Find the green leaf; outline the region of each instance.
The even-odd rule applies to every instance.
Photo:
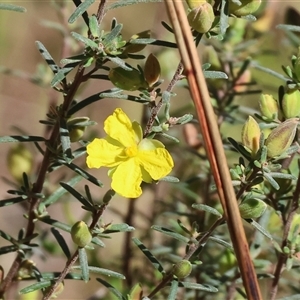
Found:
[[[88,268],[90,272],[103,275],[120,279],[125,279],[125,276],[117,272],[116,272],[106,269],[90,266],[88,266]],[[79,266],[75,266],[71,268],[74,269],[81,269],[81,267]]]
[[[93,176],[91,175],[87,172],[78,166],[72,163],[67,163],[66,161],[62,160],[58,160],[58,162],[64,165],[69,168],[89,181],[94,184],[100,187],[103,187],[103,183]]]
[[[68,183],[60,182],[60,185],[65,189],[78,200],[84,205],[82,206],[85,206],[94,209],[93,203],[92,205],[83,195],[82,195],[78,192],[72,187],[67,184]]]
[[[60,138],[62,149],[63,157],[67,162],[71,162],[71,161],[73,158],[71,147],[71,143],[69,133],[69,131],[67,127],[67,123],[65,120],[61,120],[59,130]]]
[[[276,26],[276,28],[285,30],[289,31],[300,32],[300,26],[285,24],[280,24]]]
[[[42,202],[45,206],[48,206],[54,203],[60,199],[65,193],[66,195],[67,190],[63,187],[61,186],[47,198]],[[65,183],[66,185],[71,186],[71,187],[76,185],[76,184],[82,180],[82,176],[74,176],[69,182]]]
[[[86,10],[96,1],[94,0],[86,0],[80,4],[72,14],[69,19],[68,21],[70,24],[74,23],[77,19],[79,17],[86,12]]]
[[[151,250],[147,249],[145,245],[138,239],[137,238],[133,238],[132,240],[139,248],[148,259],[156,270],[158,270],[161,274],[165,274],[165,272],[162,265],[160,263],[150,251]]]
[[[46,273],[42,273],[42,276],[44,280],[52,280],[57,278],[61,273],[59,272],[44,272]],[[68,273],[65,278],[68,279],[78,280],[82,280],[81,274],[75,273],[76,272],[72,273]]]
[[[73,67],[66,67],[61,69],[55,74],[55,75],[52,80],[51,83],[51,87],[53,87],[57,84],[64,80],[68,73],[69,73],[75,68]]]
[[[198,210],[205,211],[214,215],[219,216],[217,217],[222,217],[222,214],[214,208],[207,205],[201,204],[194,204],[193,203],[192,208],[194,208]]]
[[[127,225],[129,224],[121,223],[123,224],[113,224],[107,227],[103,232],[105,234],[107,234],[119,232],[131,232],[135,230],[135,228],[131,226]]]
[[[224,0],[221,1],[220,18],[220,25],[221,35],[223,36],[226,32],[227,28],[229,27],[228,20],[229,19],[228,14],[228,1]]]
[[[123,69],[128,71],[132,71],[134,69],[132,68],[126,64],[127,63],[118,57],[112,57],[108,56],[107,58],[112,62]]]
[[[276,77],[286,82],[287,81],[291,80],[290,79],[271,69],[261,66],[256,62],[251,62],[251,67],[252,67],[264,72]]]
[[[266,179],[272,186],[274,189],[279,190],[280,188],[279,184],[276,181],[270,174],[271,173],[264,172],[263,175]]]
[[[228,79],[228,77],[226,73],[219,71],[204,71],[203,74],[204,72],[204,76],[205,78],[220,79]]]
[[[98,21],[96,16],[94,15],[92,15],[89,19],[89,26],[91,33],[93,37],[98,38],[100,37],[100,33]]]
[[[182,235],[167,228],[156,225],[151,226],[151,230],[152,229],[167,235],[177,240],[186,244],[190,241],[190,239]]]
[[[83,282],[88,282],[89,280],[89,268],[88,263],[87,256],[85,248],[78,248],[79,259],[81,272],[82,272],[82,279],[85,281]]]
[[[110,284],[104,280],[100,278],[96,278],[96,280],[102,284],[107,288],[109,289],[109,291],[113,293],[117,298],[117,299],[122,300],[126,300],[126,298],[114,287]]]
[[[11,205],[22,202],[27,200],[27,198],[21,197],[16,197],[14,198],[2,200],[0,200],[0,207],[2,207]]]
[[[217,243],[223,246],[233,252],[234,252],[233,246],[227,242],[217,237],[212,236],[208,238],[208,239]]]
[[[50,280],[46,280],[46,281],[37,282],[37,283],[31,285],[24,288],[19,291],[20,294],[24,294],[28,293],[48,287],[52,285],[52,282]]]
[[[0,10],[8,10],[18,12],[25,12],[27,11],[26,8],[19,6],[11,4],[1,3],[0,4]]]
[[[103,40],[103,45],[106,47],[108,47],[120,34],[122,30],[123,26],[122,24],[118,24],[111,30],[112,31],[107,34],[106,35]]]
[[[45,141],[45,139],[44,137],[36,136],[3,136],[1,137],[0,138],[0,143],[17,142],[41,142]]]
[[[9,245],[11,246],[4,246],[0,248],[0,255],[2,255],[13,252],[17,251],[19,248],[20,247],[13,245]],[[30,246],[28,249],[29,250],[31,250]]]
[[[54,61],[54,60],[43,44],[39,41],[36,41],[36,45],[38,48],[38,49],[45,61],[48,65],[54,74],[56,74],[59,70],[60,69],[56,64]]]
[[[75,39],[84,43],[86,47],[90,47],[90,48],[95,50],[99,49],[99,45],[95,42],[94,41],[79,34],[75,32],[72,32],[71,34]]]
[[[172,300],[176,299],[178,288],[178,280],[172,280],[171,282],[171,286],[169,294],[167,300]]]
[[[67,244],[64,238],[57,229],[56,229],[52,227],[51,230],[51,231],[59,245],[68,259],[70,259],[71,258],[71,254]]]
[[[48,217],[40,218],[39,220],[47,224],[49,224],[56,228],[57,228],[70,233],[71,231],[71,226],[60,222],[47,216]]]
[[[158,180],[161,181],[175,183],[181,182],[180,181],[177,177],[171,176],[166,176]]]
[[[208,285],[204,285],[196,283],[188,282],[180,282],[179,285],[179,287],[183,287],[189,289],[201,290],[203,291],[215,293],[218,292],[218,289],[212,286]]]
[[[246,220],[246,221],[259,231],[261,233],[268,238],[273,242],[274,242],[272,235],[264,228],[261,225],[255,221],[251,219],[250,219]]]
[[[97,237],[93,237],[91,242],[94,244],[95,244],[101,247],[105,247],[105,244]]]

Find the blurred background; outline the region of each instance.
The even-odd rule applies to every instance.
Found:
[[[27,9],[26,14],[0,10],[0,135],[20,135],[20,128],[27,135],[45,135],[45,126],[39,123],[39,120],[45,119],[50,105],[59,105],[62,101],[61,94],[55,92],[49,86],[52,76],[36,47],[35,42],[39,41],[43,43],[57,63],[63,58],[81,51],[81,45],[68,36],[65,40],[61,31],[57,30],[57,24],[66,25],[67,18],[75,9],[71,1],[58,12],[51,1],[33,1],[9,2],[14,4],[21,5]],[[267,7],[258,14],[258,21],[248,25],[247,33],[258,42],[242,55],[253,55],[260,64],[282,73],[280,65],[287,65],[292,54],[297,54],[297,46],[292,44],[283,32],[275,28],[280,23],[299,25],[300,1],[263,1]],[[150,29],[154,38],[175,40],[161,25],[161,20],[168,21],[164,3],[150,3],[129,6],[110,11],[106,15],[102,26],[103,30],[109,30],[112,18],[116,18],[118,22],[124,24],[123,36],[126,41],[135,33]],[[143,106],[130,102],[124,102],[114,99],[102,99],[84,110],[77,116],[87,116],[98,123],[88,135],[103,136],[103,122],[113,111],[116,107],[122,107],[131,119],[141,120]],[[0,209],[0,229],[7,231],[13,236],[17,236],[19,228],[26,226],[26,220],[20,217],[27,210],[19,204]],[[157,56],[162,68],[162,77],[165,81],[162,87],[166,86],[180,61],[176,50],[164,50],[154,46],[149,46],[142,52],[146,56],[151,52]],[[105,290],[100,288],[97,282],[92,288],[78,281],[74,284],[67,284],[61,299],[88,299],[96,292],[104,299],[110,299]],[[65,203],[51,207],[52,215],[70,224],[80,218],[85,218],[79,204],[68,197]],[[138,200],[135,209],[140,212],[135,215],[134,225],[138,228],[147,228],[147,216],[153,212],[153,202],[154,192],[147,188],[145,194]],[[7,155],[12,144],[0,144],[0,177],[8,179],[0,181],[0,199],[10,198],[6,192],[11,187],[8,180],[13,180],[7,168]],[[58,253],[53,255],[37,252],[34,256],[38,268],[42,271],[52,271],[61,270],[65,261]],[[116,262],[111,262],[112,268],[122,260],[120,248],[124,247],[123,235],[119,234],[120,237],[105,241],[107,249],[101,249],[98,260],[105,261],[107,256],[116,258]],[[265,93],[277,94],[278,84],[284,84],[280,80],[253,68],[251,76]],[[105,215],[105,222],[120,223],[130,205],[129,201],[116,197]],[[183,111],[193,113],[193,108],[188,91],[182,88],[175,88],[174,92],[178,94],[172,105],[172,110],[176,112]],[[94,80],[84,84],[75,98],[80,101],[90,95],[100,92],[113,86],[108,82]],[[55,190],[57,180],[64,180],[69,175],[63,174],[53,174],[51,181],[47,183],[46,188],[49,192]],[[0,263],[7,273],[15,254],[0,256]],[[238,104],[256,107],[257,102],[247,96],[239,97]],[[101,179],[108,189],[109,185],[105,170],[92,170],[93,174]],[[80,24],[81,20],[67,27],[69,31],[86,32],[86,28]],[[38,151],[29,147],[35,154],[35,169],[32,174],[32,181],[42,158]],[[103,191],[91,185],[92,193],[101,199]],[[163,184],[155,192],[156,197],[165,192],[165,188]],[[89,9],[90,13],[96,12],[98,3],[94,3]],[[35,78],[43,78],[43,82],[35,84]],[[183,140],[181,132],[175,132],[176,136]],[[231,133],[238,137],[239,131]],[[5,242],[0,237],[0,246]],[[199,56],[203,54],[200,45]],[[27,285],[22,282],[21,287]],[[225,124],[223,130],[227,130]],[[66,234],[66,239],[70,241]]]

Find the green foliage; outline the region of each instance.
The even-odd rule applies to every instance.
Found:
[[[197,121],[193,116],[200,112],[190,104],[186,77],[189,70],[184,70],[179,58],[173,30],[167,18],[155,28],[137,28],[131,33],[131,18],[122,18],[123,10],[132,11],[139,17],[137,9],[154,1],[158,7],[160,1],[141,0],[109,2],[92,0],[76,1],[72,4],[65,1],[44,4],[56,13],[59,21],[44,23],[55,33],[63,34],[62,39],[50,41],[57,49],[63,45],[68,48],[58,62],[45,41],[35,41],[42,63],[32,75],[0,65],[1,76],[15,76],[48,91],[47,116],[42,116],[38,125],[44,129],[44,134],[28,134],[25,129],[14,128],[18,134],[12,135],[1,131],[0,146],[11,145],[6,157],[2,157],[8,173],[3,176],[3,183],[11,187],[6,191],[10,196],[0,201],[1,217],[9,207],[16,207],[24,229],[11,217],[8,224],[0,223],[0,262],[5,262],[7,253],[14,256],[7,270],[0,266],[0,298],[39,292],[45,300],[55,297],[62,299],[80,282],[89,286],[79,298],[98,297],[93,292],[101,288],[105,299],[135,300],[140,299],[246,299],[238,263],[238,253],[234,253],[234,243],[228,234],[226,218],[242,218],[246,229],[250,253],[259,281],[268,278],[272,286],[268,292],[272,300],[277,296],[298,299],[300,291],[296,281],[289,278],[299,278],[300,231],[299,222],[300,176],[299,150],[300,74],[300,27],[290,24],[279,24],[276,30],[283,30],[285,39],[278,42],[280,46],[268,40],[269,31],[273,30],[266,20],[274,13],[257,0],[188,1],[187,15],[196,47],[201,43],[202,68],[220,131],[241,216],[234,216],[220,205],[219,195],[227,190],[212,179],[215,174],[206,154],[214,145],[205,145],[202,139],[208,132],[199,133]],[[131,104],[140,107],[142,132],[142,138],[157,141],[152,146],[162,145],[157,139],[161,140],[173,157],[175,167],[171,174],[156,180],[151,180],[144,174],[148,172],[143,166],[143,196],[139,199],[123,199],[106,183],[109,178],[106,174],[89,170],[86,166],[86,147],[94,138],[102,135],[104,114],[114,106],[121,106],[130,113]],[[9,4],[0,4],[1,16],[8,15],[7,24],[17,17],[10,11],[25,12],[25,8]],[[47,261],[49,257],[65,264],[55,264],[55,272]],[[281,81],[264,82],[263,76],[271,76]],[[264,55],[272,58],[272,67],[265,65]],[[116,165],[112,161],[109,176],[117,171]],[[105,138],[117,147],[119,142],[111,137]],[[284,57],[279,57],[279,47],[284,47]],[[86,88],[87,83],[95,88],[96,92]],[[36,54],[26,53],[25,58]],[[125,158],[122,152],[117,158]],[[92,113],[97,106],[97,114]],[[279,72],[281,67],[285,75]]]

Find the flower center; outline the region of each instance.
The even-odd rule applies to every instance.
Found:
[[[128,157],[132,157],[136,156],[138,152],[137,145],[133,145],[135,146],[127,147],[125,150],[125,152]]]

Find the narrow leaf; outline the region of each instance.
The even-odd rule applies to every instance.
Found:
[[[86,282],[90,281],[89,280],[89,272],[87,256],[86,251],[84,248],[78,248],[79,258],[80,266],[82,274],[82,279]]]
[[[76,40],[80,41],[85,44],[86,47],[89,47],[95,50],[97,50],[99,47],[99,45],[92,40],[90,40],[90,39],[79,34],[75,32],[72,32],[71,34]]]
[[[178,288],[178,280],[172,280],[171,285],[170,291],[168,296],[167,300],[171,300],[176,299]]]
[[[65,79],[66,75],[73,70],[73,67],[67,67],[60,69],[55,75],[51,82],[51,86],[53,87]]]
[[[27,198],[19,197],[15,197],[17,198],[13,198],[4,200],[0,200],[0,207],[8,206],[14,204],[22,202],[27,200]]]
[[[48,65],[51,69],[54,74],[56,74],[59,70],[60,69],[56,64],[54,60],[50,54],[42,43],[38,41],[36,41],[36,46],[37,46],[39,51]]]
[[[42,202],[45,206],[49,206],[49,205],[54,203],[60,199],[65,193],[66,195],[67,190],[63,187],[62,186],[58,188],[58,189]],[[80,180],[81,182],[82,177],[80,176],[74,176],[69,182],[65,183],[67,185],[71,187],[76,185]]]
[[[71,226],[68,225],[60,222],[54,219],[52,219],[49,217],[43,217],[45,218],[40,218],[39,220],[47,224],[49,224],[56,228],[57,228],[70,233],[71,231]]]
[[[217,217],[222,217],[222,214],[214,208],[207,205],[201,204],[193,204],[192,207],[198,210],[205,211],[214,215],[219,216]]]
[[[150,251],[146,247],[139,239],[135,238],[132,238],[133,241],[139,248],[148,259],[157,271],[158,270],[160,273],[164,274],[165,272],[162,265],[160,263]]]
[[[204,73],[205,78],[220,79],[228,79],[228,77],[226,73],[219,71],[206,71],[202,72]]]
[[[74,23],[77,19],[79,17],[84,14],[89,7],[96,1],[94,0],[86,0],[80,4],[72,14],[69,19],[68,21],[70,24]]]
[[[52,227],[51,230],[51,231],[58,243],[61,248],[68,259],[70,259],[71,255],[70,251],[66,242],[64,238],[58,230]]]
[[[46,281],[38,282],[29,286],[28,286],[24,288],[19,291],[20,294],[24,294],[29,293],[34,291],[43,289],[44,288],[51,286],[52,282],[49,280]]]
[[[25,12],[27,11],[26,8],[19,6],[11,4],[0,3],[0,10],[8,10],[18,12]]]
[[[91,242],[101,247],[105,247],[105,245],[99,238],[95,237],[93,237]]]
[[[123,25],[121,24],[117,24],[112,30],[112,31],[107,34],[103,40],[103,43],[105,47],[108,47],[120,34],[123,27]]]
[[[188,289],[203,290],[201,291],[211,292],[215,293],[218,292],[218,289],[212,286],[208,285],[204,285],[196,283],[188,282],[180,282],[179,285],[179,287],[184,287]]]
[[[116,272],[106,269],[90,266],[88,266],[88,268],[90,272],[103,275],[120,279],[125,279],[125,276],[117,272]],[[71,268],[74,269],[81,269],[81,267],[79,266],[75,266]]]
[[[182,235],[171,230],[167,228],[155,225],[151,226],[151,228],[157,231],[167,235],[174,238],[174,239],[179,240],[179,241],[187,244],[188,243],[190,239]]]
[[[78,200],[85,206],[89,207],[93,207],[89,201],[82,196],[84,195],[82,195],[74,189],[74,188],[63,182],[60,182],[60,185],[65,189]]]
[[[104,280],[100,278],[96,278],[96,280],[102,284],[111,292],[118,298],[116,299],[122,300],[126,300],[126,298],[114,287],[110,284]]]
[[[0,143],[17,142],[38,142],[45,141],[45,139],[44,137],[34,136],[3,136],[1,137],[0,138]]]
[[[68,163],[62,160],[59,160],[58,162],[63,164],[78,174],[92,183],[100,187],[103,187],[103,183],[78,166],[72,163]]]
[[[113,224],[106,228],[103,232],[105,234],[107,234],[119,232],[130,232],[135,230],[135,228],[124,223],[122,224]]]

